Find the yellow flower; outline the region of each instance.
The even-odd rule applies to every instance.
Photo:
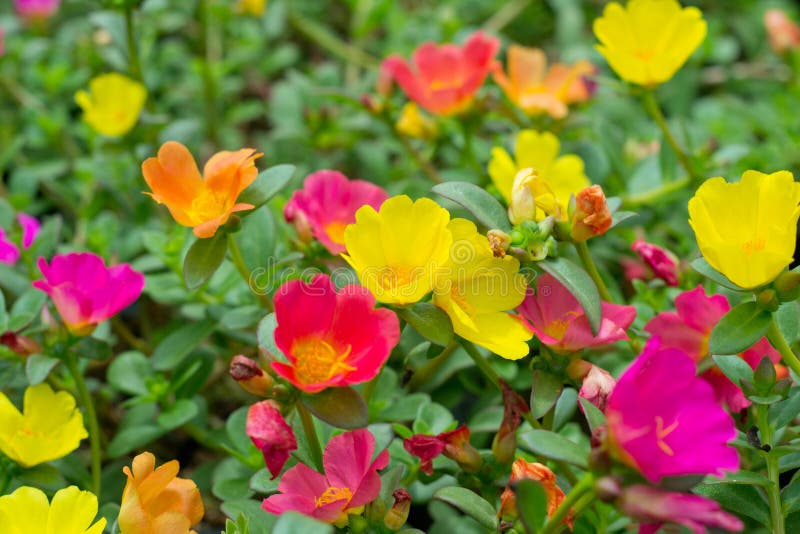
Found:
[[[793,175],[787,171],[780,171],[769,175],[752,170],[744,172],[739,183],[728,183],[721,177],[712,178],[703,183],[689,202],[690,223],[695,233],[699,248],[708,263],[740,287],[750,289],[772,282],[791,262],[796,245],[797,223],[800,213],[800,184],[794,181]]]
[[[414,304],[431,291],[437,272],[448,260],[452,234],[448,227],[450,217],[449,212],[430,199],[423,198],[412,202],[408,196],[403,195],[390,198],[383,203],[379,212],[367,204],[356,212],[356,223],[346,226],[344,237],[347,253],[342,256],[355,270],[362,284],[370,290],[378,301],[391,304]]]
[[[22,466],[29,467],[63,457],[76,449],[79,445],[80,441],[88,436],[80,411],[76,409],[75,399],[65,391],[55,392],[46,384],[40,384],[26,389],[24,396],[24,410],[21,414],[6,396],[0,392],[0,451]]]
[[[75,486],[70,486],[55,493],[50,504],[46,495],[37,488],[24,486],[17,489],[11,494],[0,497],[0,524],[3,534],[102,534],[106,524],[106,519],[102,518],[92,525],[98,511],[97,496],[87,491],[81,491]]]
[[[262,15],[267,4],[267,0],[239,0],[238,5],[238,11],[241,13],[258,17]]]
[[[521,169],[530,168],[535,169],[539,180],[545,183],[555,197],[561,212],[567,213],[570,196],[589,186],[590,182],[584,171],[584,162],[579,156],[571,154],[558,156],[560,145],[558,138],[550,132],[539,133],[533,130],[522,130],[517,137],[515,149],[516,162],[503,148],[495,147],[492,151],[492,157],[488,166],[488,171],[492,180],[509,205],[512,205],[512,192],[516,175]],[[535,220],[542,220],[546,215],[543,210],[536,209]]]
[[[630,0],[625,8],[615,2],[607,4],[601,17],[594,21],[593,30],[600,43],[596,47],[620,77],[629,82],[645,86],[653,86],[669,80],[699,46],[706,36],[707,27],[700,10],[694,7],[682,8],[676,0]]]
[[[89,84],[89,92],[82,90],[78,91],[75,96],[76,103],[84,110],[84,120],[95,130],[103,135],[115,137],[123,135],[133,128],[139,117],[147,96],[146,88],[138,82],[117,73],[109,73],[93,78]]]
[[[403,135],[414,138],[425,139],[434,139],[438,133],[438,129],[436,123],[422,113],[416,103],[412,102],[407,102],[402,109],[401,115],[395,125],[396,130]]]
[[[516,225],[526,221],[530,221],[543,218],[537,214],[552,215],[557,221],[567,221],[567,212],[561,204],[549,184],[539,176],[537,171],[531,167],[520,170],[515,177],[512,189],[512,200],[507,211],[512,224]]]
[[[488,239],[477,232],[476,226],[470,221],[463,219],[454,219],[447,225],[453,236],[453,243],[450,250],[450,262],[442,272],[434,289],[433,303],[447,313],[451,320],[456,334],[508,359],[520,359],[529,353],[527,342],[533,336],[519,319],[506,312],[517,307],[525,297],[526,280],[519,272],[519,260],[510,256],[494,257]]]

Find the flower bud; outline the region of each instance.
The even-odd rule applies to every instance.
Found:
[[[468,473],[475,473],[479,471],[483,463],[483,461],[478,450],[473,447],[469,442],[470,436],[470,432],[467,426],[463,425],[453,431],[444,433],[439,435],[445,444],[443,454],[447,457],[456,461],[463,470]]]
[[[756,297],[756,301],[759,307],[774,313],[779,308],[780,304],[776,291],[772,289],[765,289],[759,293]]]
[[[764,19],[764,23],[770,45],[776,53],[781,54],[796,49],[800,46],[800,27],[789,19],[786,13],[780,9],[770,9],[765,12]]]
[[[494,256],[500,258],[504,257],[511,246],[512,242],[512,237],[501,230],[493,229],[488,231],[487,236],[490,246]]]
[[[386,514],[384,518],[384,525],[392,531],[396,531],[403,527],[407,520],[411,505],[411,496],[407,490],[401,488],[394,491],[392,495],[394,499],[394,504]]]
[[[612,216],[602,189],[600,185],[593,185],[578,192],[575,198],[576,207],[572,217],[571,238],[577,242],[583,242],[594,236],[603,235],[612,225]]]
[[[800,296],[800,272],[791,271],[787,271],[778,276],[773,285],[777,295],[778,300],[782,302],[789,302],[797,300],[798,296]]]
[[[434,139],[438,134],[438,128],[435,122],[420,112],[419,108],[414,102],[409,102],[404,105],[400,116],[395,125],[397,132],[408,137],[427,140]]]
[[[284,216],[285,220],[294,226],[300,241],[304,243],[309,243],[314,239],[312,226],[305,213],[297,208],[294,202],[288,202],[284,208]]]
[[[537,217],[537,210],[541,210],[546,215],[552,215],[558,220],[563,220],[567,217],[562,211],[551,188],[547,182],[539,178],[537,170],[531,168],[520,169],[516,175],[513,183],[511,195],[511,203],[508,210],[509,218],[512,224],[517,225],[525,221],[534,221]]]
[[[669,251],[656,245],[646,242],[640,238],[635,241],[631,246],[631,250],[637,253],[640,257],[650,268],[655,276],[661,279],[669,286],[677,286],[679,281],[679,263],[676,257]]]
[[[579,396],[586,399],[597,407],[600,411],[605,412],[607,401],[616,384],[616,380],[605,370],[597,366],[591,365],[590,370],[583,379],[582,385],[579,392]]]
[[[256,362],[242,355],[237,355],[231,360],[229,371],[232,378],[237,381],[242,388],[252,394],[260,396],[266,396],[270,394],[273,384],[273,379],[260,368]]]
[[[20,335],[13,332],[6,332],[0,336],[0,345],[4,345],[17,354],[23,357],[42,352],[42,348],[40,344],[34,340],[25,336]]]
[[[611,476],[604,476],[595,480],[594,485],[594,492],[601,501],[606,502],[611,502],[618,497],[621,491],[621,487],[619,481],[615,478]]]

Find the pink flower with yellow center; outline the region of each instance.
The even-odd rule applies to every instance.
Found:
[[[355,214],[363,205],[368,205],[377,210],[388,197],[387,193],[379,186],[362,180],[350,180],[338,171],[322,170],[311,174],[305,180],[303,189],[296,191],[284,209],[284,217],[289,222],[297,222],[309,226],[312,234],[319,241],[334,255],[345,252],[344,231],[347,226],[356,222]]]
[[[384,450],[373,460],[375,445],[374,436],[365,428],[334,436],[328,443],[323,454],[324,475],[301,463],[286,471],[279,481],[278,493],[264,500],[262,506],[267,512],[277,515],[290,511],[294,511],[326,522],[344,526],[348,522],[348,514],[360,514],[364,506],[377,498],[381,488],[381,480],[377,471],[386,467],[389,461],[388,451]]]
[[[375,299],[366,287],[355,285],[348,285],[337,292],[329,276],[319,274],[309,284],[296,279],[281,286],[275,296],[275,312],[278,324],[274,334],[276,344],[286,356],[288,362],[272,362],[272,369],[279,375],[303,391],[314,393],[333,386],[342,386],[369,381],[377,375],[399,339],[399,323],[396,315],[389,309],[375,309]]]
[[[725,471],[736,471],[739,467],[739,458],[736,449],[728,443],[737,436],[735,425],[729,414],[720,406],[710,385],[696,374],[696,367],[691,357],[683,351],[661,347],[659,338],[652,338],[646,345],[643,351],[620,378],[608,399],[606,414],[610,447],[612,452],[619,460],[641,472],[650,482],[659,483],[663,477],[690,475],[724,475]]]
[[[430,112],[441,115],[453,115],[467,110],[471,105],[475,96],[495,62],[494,58],[499,48],[499,40],[477,31],[469,37],[463,47],[452,44],[438,45],[432,42],[427,42],[418,47],[413,56],[413,66],[400,56],[391,56],[384,61],[381,70],[383,80],[392,79],[397,82],[409,98]]]
[[[633,306],[618,305],[602,302],[602,320],[597,334],[593,336],[591,328],[583,310],[575,297],[559,282],[552,275],[544,274],[538,278],[535,293],[530,287],[524,300],[517,310],[538,339],[546,345],[559,352],[573,352],[586,348],[604,345],[628,339],[626,331],[636,317],[636,311]]]

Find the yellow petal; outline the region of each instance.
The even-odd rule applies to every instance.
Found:
[[[9,495],[0,497],[0,524],[3,534],[34,534],[42,532],[43,526],[47,525],[49,505],[46,495],[40,489],[24,486],[19,488]]]
[[[97,497],[90,492],[80,490],[74,485],[57,492],[52,499],[47,524],[46,534],[84,534],[88,532],[102,532],[106,521],[103,517],[89,530],[92,523],[97,515],[98,509]]]

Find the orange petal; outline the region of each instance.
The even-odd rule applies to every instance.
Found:
[[[203,183],[199,171],[191,154],[186,147],[177,142],[169,141],[161,146],[158,152],[157,158],[148,158],[142,165],[142,170],[145,180],[152,190],[154,199],[161,203],[174,206],[184,211],[190,209],[193,200],[202,189]]]
[[[222,224],[226,223],[232,213],[240,211],[244,211],[252,209],[256,206],[244,203],[237,203],[224,213],[218,217],[202,223],[194,227],[193,232],[199,238],[209,238],[214,236],[217,230]]]
[[[246,148],[234,152],[223,151],[216,154],[205,164],[204,171],[205,186],[216,194],[234,200],[240,192],[252,183],[258,175],[258,171],[254,164],[254,160],[264,155],[254,149]]]

